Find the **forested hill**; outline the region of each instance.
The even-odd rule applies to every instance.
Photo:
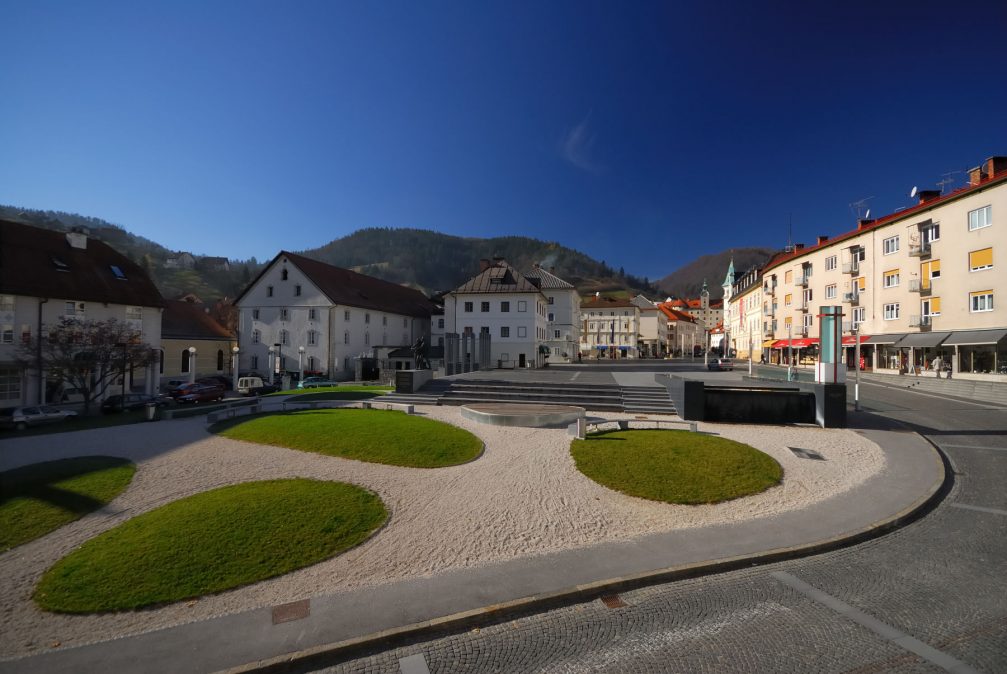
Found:
[[[663,292],[676,297],[695,298],[699,296],[704,278],[707,282],[711,298],[716,299],[722,298],[723,294],[722,284],[732,258],[736,272],[743,272],[763,264],[776,252],[768,248],[737,248],[714,254],[701,256],[676,270],[655,283]]]
[[[304,255],[336,266],[348,268],[434,293],[451,290],[479,271],[479,259],[501,257],[518,270],[528,270],[537,262],[546,269],[555,268],[556,275],[574,284],[582,293],[598,291],[631,293],[638,292],[657,293],[656,288],[650,287],[648,280],[635,277],[621,269],[617,270],[580,252],[556,243],[526,237],[512,236],[481,239],[453,236],[427,230],[407,229],[367,228],[333,241],[319,248],[301,251]]]

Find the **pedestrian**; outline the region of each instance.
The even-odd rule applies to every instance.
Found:
[[[946,368],[945,367],[948,380],[952,379],[952,373],[953,361],[949,360],[947,363]]]
[[[937,378],[941,378],[941,371],[943,367],[943,362],[940,354],[934,358],[932,365]]]
[[[581,362],[582,364],[582,355],[579,351],[577,355],[579,365]]]

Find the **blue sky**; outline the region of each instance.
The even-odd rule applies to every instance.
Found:
[[[277,250],[313,248],[365,226],[420,227],[465,236],[527,235],[561,242],[641,276],[659,277],[698,256],[734,246],[784,246],[791,217],[796,242],[853,228],[850,203],[868,196],[874,216],[908,205],[911,186],[932,187],[948,172],[965,170],[993,154],[1007,154],[1007,79],[1000,55],[1007,15],[1005,2],[734,3],[496,2],[31,2],[0,0],[0,93],[0,203],[100,216],[175,249],[240,258],[269,259]]]

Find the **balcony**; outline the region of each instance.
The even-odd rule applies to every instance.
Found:
[[[843,294],[843,302],[848,303],[854,306],[859,305],[860,301],[859,297],[861,293],[857,292],[847,292]]]
[[[859,262],[848,262],[842,264],[842,273],[847,274],[858,275],[860,270],[859,269]]]
[[[807,300],[802,299],[796,304],[799,311],[805,312],[809,311],[811,307],[811,303]]]
[[[803,337],[808,337],[810,332],[810,327],[803,325],[796,328],[795,333]]]
[[[806,275],[802,274],[796,277],[796,286],[807,287],[810,278]]]
[[[909,247],[909,255],[912,257],[929,257],[931,254],[931,246],[930,242],[925,242],[923,243],[911,243]]]
[[[771,305],[766,305],[765,312],[767,316],[776,316],[777,308],[775,304]]]
[[[922,280],[918,279],[911,279],[909,282],[909,291],[913,293],[919,293],[923,297],[930,296],[932,293],[932,284],[929,284],[923,287]]]
[[[845,333],[852,333],[854,330],[854,323],[851,321],[843,321],[842,326],[842,331]]]
[[[775,281],[769,282],[764,283],[764,292],[769,295],[774,295],[777,285]]]
[[[909,322],[909,326],[918,328],[922,331],[930,331],[932,328],[932,323],[931,316],[927,315],[915,315],[910,317]]]

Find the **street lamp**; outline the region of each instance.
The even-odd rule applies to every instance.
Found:
[[[271,384],[275,384],[275,371],[276,369],[274,365],[275,351],[274,346],[268,346],[268,353],[270,381]]]
[[[299,382],[303,381],[304,377],[303,362],[303,356],[305,352],[305,348],[303,345],[298,347],[298,358]]]
[[[281,343],[274,343],[275,352],[274,367],[274,371],[275,375],[279,375],[278,379],[279,378],[282,386],[282,377],[281,373],[282,365],[282,352]]]
[[[233,390],[237,391],[238,387],[239,369],[239,348],[236,344],[232,349],[233,358],[232,363]]]
[[[188,348],[189,356],[189,383],[191,384],[195,382],[196,368],[196,355],[197,349],[192,346]]]

